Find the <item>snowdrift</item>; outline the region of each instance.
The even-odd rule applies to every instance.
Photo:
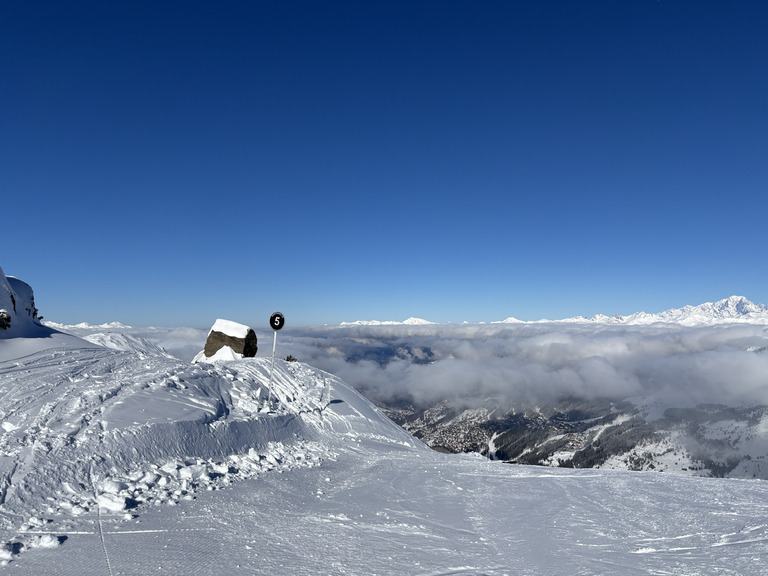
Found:
[[[199,491],[217,489],[271,470],[315,466],[332,455],[340,443],[348,444],[361,436],[418,450],[427,450],[389,420],[352,389],[333,376],[298,363],[276,361],[272,383],[272,404],[266,404],[270,362],[263,358],[193,365],[175,359],[150,342],[123,334],[96,334],[83,341],[70,336],[64,347],[58,338],[34,339],[31,353],[15,358],[8,357],[18,346],[4,349],[0,357],[0,531],[7,543],[0,539],[0,553],[10,558],[16,533],[45,525],[49,517],[95,513],[125,513],[150,505],[171,505],[194,498]]]

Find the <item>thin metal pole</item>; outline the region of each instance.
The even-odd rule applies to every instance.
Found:
[[[275,355],[276,345],[277,331],[273,331],[273,340],[272,357],[270,373],[269,382],[268,404],[271,408],[271,399],[272,395],[271,392],[273,376]]]

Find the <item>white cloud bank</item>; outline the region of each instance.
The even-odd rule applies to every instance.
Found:
[[[426,405],[448,399],[467,406],[496,404],[503,408],[551,402],[562,396],[627,399],[666,406],[685,407],[704,403],[727,404],[768,404],[768,328],[764,325],[741,324],[691,327],[663,323],[643,326],[555,323],[468,325],[360,325],[281,330],[278,339],[277,356],[283,358],[290,354],[307,363],[337,375],[376,400],[404,398]],[[122,328],[126,332],[151,340],[182,359],[189,360],[203,347],[207,331],[187,328]],[[272,332],[266,329],[257,334],[260,341],[260,356],[271,354]]]
[[[334,373],[378,399],[409,397],[419,403],[430,404],[446,398],[469,406],[496,402],[506,407],[550,401],[565,395],[587,398],[635,398],[645,403],[656,402],[671,406],[692,406],[702,403],[768,403],[768,350],[768,329],[764,326],[741,325],[688,328],[674,325],[622,326],[566,325],[555,323],[517,326],[437,325],[422,327],[350,327],[308,330],[291,338],[288,346],[295,357]]]

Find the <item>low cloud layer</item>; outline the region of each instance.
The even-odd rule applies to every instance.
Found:
[[[550,402],[562,397],[634,399],[670,406],[692,406],[704,403],[768,403],[768,350],[768,330],[762,326],[728,326],[689,328],[665,325],[629,327],[551,324],[504,327],[494,326],[348,327],[309,330],[292,336],[286,346],[299,359],[338,375],[375,399],[407,398],[425,406],[446,399],[470,406],[497,404],[506,407]]]
[[[406,399],[425,406],[447,399],[465,406],[496,405],[507,408],[551,402],[563,397],[632,399],[664,406],[688,407],[704,403],[727,404],[768,404],[768,327],[741,325],[689,328],[671,325],[622,326],[550,323],[511,325],[348,326],[284,330],[279,333],[277,355],[284,359],[289,353],[302,361],[337,375],[376,400]],[[133,329],[136,333],[157,343],[186,361],[203,347],[206,331],[187,329]],[[260,357],[271,354],[272,332],[260,334]]]

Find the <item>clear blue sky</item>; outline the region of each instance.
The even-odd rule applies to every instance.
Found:
[[[41,313],[50,321],[209,326],[217,316],[256,324],[281,309],[289,327],[361,319],[400,320],[414,315],[436,321],[482,321],[657,311],[741,294],[768,304],[768,3],[763,1],[357,1],[108,1],[3,2],[0,13],[0,192],[3,213],[0,267],[32,284]]]

